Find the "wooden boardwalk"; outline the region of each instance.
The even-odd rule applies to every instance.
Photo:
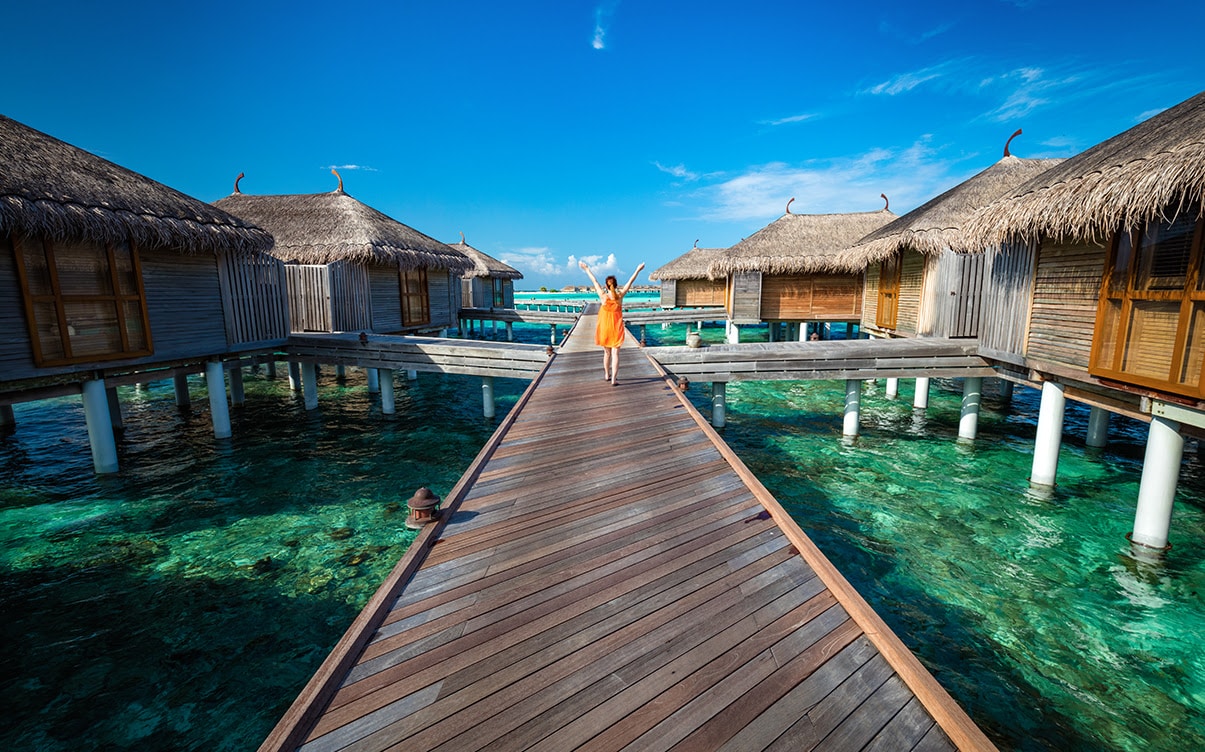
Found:
[[[427,526],[260,750],[549,750],[905,750],[994,749],[987,739],[811,543],[649,358],[637,348],[625,349],[616,388],[603,381],[600,352],[592,346],[593,317],[586,316],[565,346],[539,375],[452,492],[442,521]]]

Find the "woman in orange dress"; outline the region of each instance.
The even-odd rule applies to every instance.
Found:
[[[579,265],[587,274],[592,281],[601,303],[595,335],[595,342],[603,348],[604,379],[609,380],[612,385],[617,385],[617,371],[619,363],[619,350],[626,335],[622,311],[622,301],[644,266],[641,262],[624,288],[618,288],[616,276],[608,275],[605,280],[606,288],[600,285],[585,262],[581,261]]]

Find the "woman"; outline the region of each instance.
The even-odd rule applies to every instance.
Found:
[[[595,343],[603,347],[604,380],[609,380],[613,387],[617,384],[617,371],[619,363],[619,351],[626,334],[622,313],[622,300],[645,265],[641,263],[623,288],[618,290],[616,277],[612,275],[606,276],[606,289],[600,285],[585,262],[581,261],[579,265],[587,274],[592,282],[599,297],[601,304],[595,336]]]

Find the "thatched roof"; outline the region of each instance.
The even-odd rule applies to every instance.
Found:
[[[841,253],[868,234],[897,217],[885,208],[874,212],[834,214],[785,214],[771,224],[731,247],[728,252],[714,260],[709,267],[709,276],[715,278],[742,271],[761,271],[769,275],[856,272],[862,268],[841,259]]]
[[[446,269],[459,273],[472,267],[472,262],[446,245],[385,215],[350,196],[340,188],[330,193],[287,195],[252,195],[236,192],[217,201],[215,205],[232,214],[256,223],[272,233],[275,243],[269,252],[285,261],[307,264],[324,264],[342,260],[358,264],[396,264],[404,271],[416,269]]]
[[[713,261],[729,251],[725,248],[694,248],[655,270],[648,275],[651,280],[663,280],[696,279],[708,278],[708,271]]]
[[[915,209],[872,232],[842,254],[842,259],[860,268],[879,262],[906,247],[924,254],[939,254],[948,248],[956,252],[969,252],[983,250],[968,239],[963,230],[964,225],[975,212],[1020,185],[1060,163],[1060,159],[1022,159],[1007,155],[993,165]]]
[[[516,269],[467,244],[462,233],[460,242],[447,245],[452,249],[468,257],[473,265],[461,275],[466,278],[473,277],[511,279],[523,279],[522,273]]]
[[[99,243],[132,241],[140,246],[170,248],[188,252],[257,251],[270,247],[272,236],[252,224],[134,172],[0,115],[0,231],[41,236],[57,240],[90,241]]]
[[[968,232],[984,245],[1015,241],[1027,242],[1044,236],[1059,240],[1103,241],[1119,228],[1129,230],[1159,218],[1169,219],[1182,210],[1200,211],[1205,205],[1205,91],[1065,161],[1023,185],[975,215],[968,223]]]

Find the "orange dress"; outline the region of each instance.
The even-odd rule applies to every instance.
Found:
[[[595,343],[603,347],[612,348],[620,347],[624,341],[626,330],[623,323],[622,308],[620,301],[607,296],[598,314],[595,338]]]

